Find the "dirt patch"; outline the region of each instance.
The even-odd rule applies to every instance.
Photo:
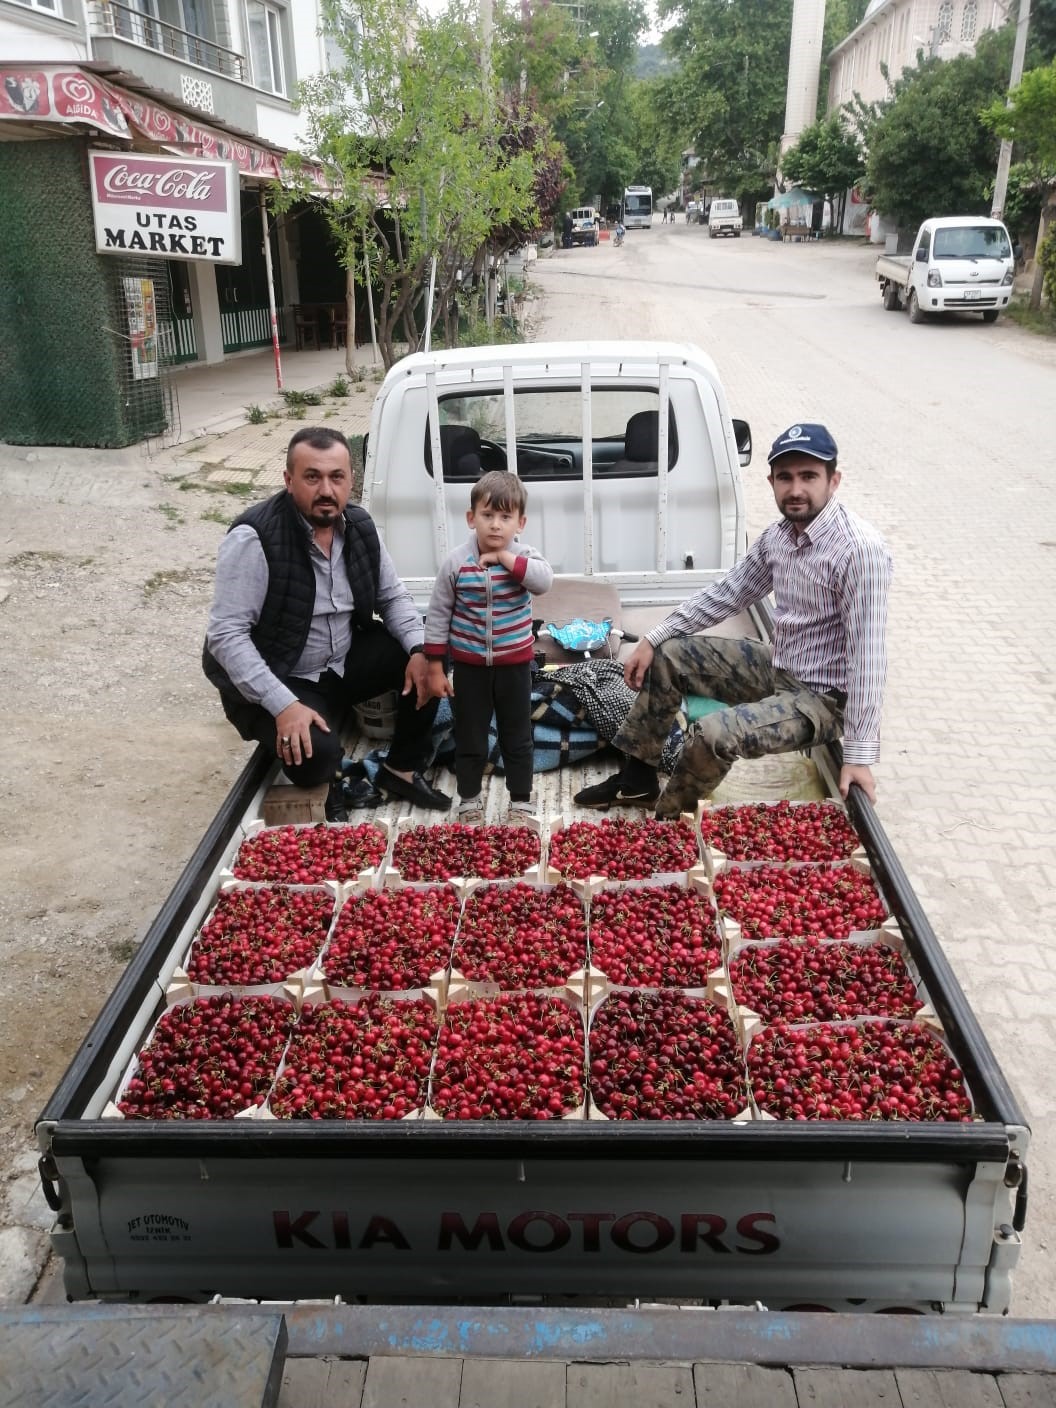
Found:
[[[116,462],[109,473],[72,452],[33,483],[8,471],[8,453],[0,447],[0,490],[5,498],[0,554],[0,626],[4,663],[3,746],[0,750],[0,1046],[0,1226],[17,1225],[21,1216],[7,1192],[34,1145],[34,1122],[240,768],[248,751],[224,720],[198,665],[222,523],[171,508],[172,490],[158,465]]]

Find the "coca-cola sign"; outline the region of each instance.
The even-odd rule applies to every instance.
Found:
[[[176,156],[157,156],[123,152],[90,152],[91,186],[96,232],[96,246],[99,252],[117,254],[155,254],[161,257],[235,264],[241,263],[241,233],[237,167],[231,162],[192,160]]]

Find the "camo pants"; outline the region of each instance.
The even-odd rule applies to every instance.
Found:
[[[712,794],[736,760],[798,750],[838,739],[842,728],[844,696],[834,691],[820,692],[772,664],[770,647],[758,641],[697,635],[672,639],[658,646],[645,682],[613,742],[618,749],[655,767],[659,763],[665,742],[685,695],[704,695],[729,705],[694,721],[687,727],[685,744],[656,810],[659,815],[674,815],[694,808],[698,799]]]

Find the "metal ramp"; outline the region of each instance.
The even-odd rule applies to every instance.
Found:
[[[287,1332],[283,1313],[260,1308],[245,1314],[228,1309],[104,1306],[25,1306],[0,1311],[0,1400],[6,1408],[192,1408],[273,1408],[278,1403],[287,1346]]]

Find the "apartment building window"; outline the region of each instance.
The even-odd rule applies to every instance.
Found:
[[[15,1],[29,8],[41,10],[65,19],[64,0],[17,0]]]
[[[258,87],[279,94],[285,94],[285,79],[282,58],[282,44],[281,33],[282,13],[278,8],[264,0],[246,0],[245,8],[250,62],[253,82]]]
[[[976,36],[978,8],[976,0],[965,0],[962,12],[960,36],[963,42],[973,42]]]
[[[937,44],[948,43],[952,37],[953,17],[954,6],[951,0],[943,0],[939,7],[935,38]]]

